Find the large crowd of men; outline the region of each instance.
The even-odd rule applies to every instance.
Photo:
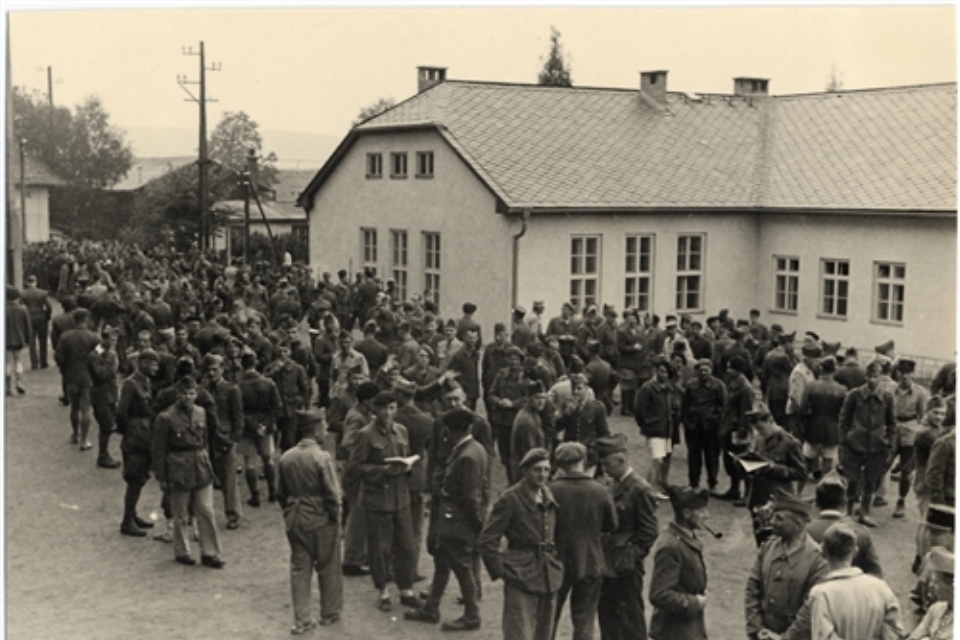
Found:
[[[462,615],[442,623],[444,632],[480,629],[480,566],[504,585],[502,632],[506,640],[550,640],[568,603],[575,640],[592,639],[597,618],[603,639],[706,639],[707,574],[698,533],[710,535],[707,506],[710,497],[750,510],[759,551],[745,590],[745,633],[748,638],[902,638],[904,618],[883,574],[869,531],[882,536],[873,510],[887,505],[889,485],[897,487],[893,518],[904,517],[906,497],[914,490],[921,515],[912,569],[919,576],[913,598],[920,614],[912,638],[951,638],[955,477],[955,364],[944,365],[928,388],[915,381],[916,362],[896,355],[892,341],[865,355],[807,331],[799,341],[780,325],[764,326],[756,309],[741,321],[722,310],[703,324],[686,314],[664,316],[565,303],[557,316],[545,321],[543,302],[519,308],[483,342],[474,304],[462,304],[463,317],[442,319],[435,304],[419,296],[399,300],[396,287],[372,273],[313,275],[304,265],[226,265],[196,250],[178,254],[89,241],[32,245],[24,290],[8,287],[6,315],[6,395],[29,393],[22,378],[24,351],[34,369],[57,365],[62,379],[61,403],[69,406],[70,440],[83,451],[92,449],[90,427],[96,421],[98,467],[120,470],[126,486],[119,533],[144,538],[155,524],[137,514],[142,490],[152,475],[161,484],[164,519],[154,537],[172,544],[175,561],[194,566],[191,541],[199,541],[201,565],[223,568],[213,491],[222,491],[227,530],[240,528],[244,506],[259,508],[263,499],[282,506],[289,545],[295,635],[339,621],[343,611],[343,576],[370,575],[380,611],[394,610],[393,582],[406,620],[437,624],[451,572],[457,580]],[[611,432],[607,419],[616,410],[634,418],[652,460],[645,470],[632,467],[625,434]],[[683,441],[689,458],[686,483],[670,482],[671,452]],[[414,592],[422,548],[434,558],[429,590]],[[490,483],[497,459],[509,486],[495,497]],[[319,574],[320,618],[311,613],[312,573]],[[664,527],[656,520],[659,501],[670,501],[674,518]],[[109,454],[112,434],[119,434],[122,461]],[[808,481],[816,484],[814,505],[802,495]],[[654,566],[645,592],[644,561],[650,555]]]

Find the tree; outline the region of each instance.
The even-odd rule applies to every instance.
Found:
[[[396,102],[392,97],[379,98],[376,102],[361,108],[355,120],[353,121],[352,126],[356,126],[386,111],[395,106]]]
[[[92,234],[100,227],[105,213],[104,207],[110,207],[110,200],[103,198],[102,190],[110,188],[124,178],[132,165],[133,153],[122,132],[110,123],[109,116],[98,97],[90,96],[72,112],[66,107],[50,106],[46,99],[38,93],[29,94],[21,88],[15,88],[13,94],[15,138],[24,140],[26,151],[38,157],[66,182],[65,186],[51,190],[52,208],[61,203],[67,211],[74,232]]]
[[[247,160],[250,149],[254,150],[259,159],[259,173],[258,178],[259,186],[268,188],[278,183],[278,170],[275,165],[277,157],[273,151],[263,156],[263,144],[258,123],[243,111],[227,111],[211,134],[209,145],[209,157],[219,162],[225,167],[239,174],[247,171]]]
[[[546,86],[572,87],[572,78],[569,64],[566,60],[560,38],[561,34],[556,28],[551,26],[550,47],[547,58],[538,76],[538,84]]]

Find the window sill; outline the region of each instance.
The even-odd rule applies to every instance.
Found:
[[[846,322],[849,318],[846,316],[832,315],[822,314],[824,313],[819,313],[815,316],[820,319]]]
[[[432,175],[434,174],[422,174],[424,175],[417,174],[419,175],[415,175],[416,179],[421,179],[432,180],[434,176]]]
[[[884,326],[903,327],[904,323],[901,321],[892,321],[876,319],[871,319],[871,324],[883,325]]]
[[[378,180],[383,178],[382,174],[367,174],[365,179],[374,179]]]
[[[407,179],[408,175],[392,175],[389,177],[393,180],[403,180]]]
[[[705,314],[705,311],[701,309],[676,309],[675,312],[677,314],[700,315]]]
[[[799,312],[796,310],[774,309],[770,309],[767,313],[778,315],[794,316],[798,316]]]

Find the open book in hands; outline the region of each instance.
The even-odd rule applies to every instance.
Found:
[[[759,453],[749,451],[741,454],[733,454],[728,452],[728,454],[733,456],[747,473],[751,473],[771,465],[771,461],[767,458]]]
[[[389,465],[401,465],[408,471],[420,458],[420,454],[416,454],[406,457],[399,457],[399,456],[387,458],[383,461]]]

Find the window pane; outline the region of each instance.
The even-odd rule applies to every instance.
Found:
[[[639,278],[639,292],[643,294],[649,294],[650,282],[650,278]]]
[[[640,250],[645,254],[649,254],[651,247],[651,237],[645,236],[640,239]]]
[[[688,268],[692,271],[697,271],[701,269],[701,255],[697,253],[690,255],[689,260],[689,264]]]
[[[637,253],[637,241],[638,239],[634,236],[628,236],[626,239],[626,252],[628,255]]]
[[[571,299],[576,300],[579,298],[581,289],[581,280],[571,280],[570,289]]]
[[[845,300],[848,296],[848,281],[841,280],[837,282],[837,295]]]
[[[905,266],[901,265],[896,265],[894,268],[894,277],[901,279],[905,278]]]
[[[878,277],[885,278],[890,278],[890,264],[879,264],[877,267]]]
[[[571,256],[571,273],[576,275],[581,273],[581,266],[582,259],[576,256]]]
[[[889,301],[890,297],[889,285],[885,283],[880,283],[878,287],[878,300],[881,304],[885,304]]]
[[[901,285],[894,285],[892,290],[893,296],[893,300],[898,303],[903,303],[904,299],[904,294],[905,288]]]
[[[588,279],[584,281],[585,289],[585,294],[588,296],[595,296],[597,292],[597,281],[593,279]]]
[[[835,275],[835,270],[836,264],[832,261],[824,261],[823,266],[824,274],[829,275]]]
[[[573,238],[571,246],[571,253],[575,256],[583,254],[583,238]]]
[[[597,253],[597,237],[588,237],[586,240],[586,250],[587,254],[595,256]]]
[[[631,296],[636,293],[637,287],[637,279],[633,278],[628,278],[625,283],[625,291],[628,296]]]
[[[640,260],[639,271],[646,273],[650,272],[650,257],[649,253],[645,253],[641,255]]]
[[[637,259],[636,254],[627,253],[626,258],[626,273],[634,273],[637,269]]]
[[[689,241],[690,249],[690,253],[700,253],[702,248],[702,238],[699,236],[691,236]]]
[[[793,271],[799,271],[799,260],[795,259],[790,260],[790,269]]]
[[[586,258],[584,270],[585,273],[593,274],[597,273],[597,259],[595,254],[589,254]]]

